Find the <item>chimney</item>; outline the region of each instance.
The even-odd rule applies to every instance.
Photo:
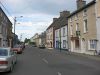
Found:
[[[57,20],[59,18],[53,18],[53,22]]]
[[[86,5],[86,1],[82,0],[77,0],[77,9],[79,9]]]
[[[61,12],[60,13],[60,17],[66,17],[66,16],[70,15],[70,11],[63,11]]]

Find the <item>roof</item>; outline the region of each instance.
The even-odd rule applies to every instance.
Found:
[[[66,16],[64,17],[60,17],[58,18],[56,23],[55,24],[54,29],[58,29],[69,24],[68,23]]]
[[[53,21],[51,25],[45,30],[47,30],[54,26],[54,24],[58,19],[57,17],[57,20]]]
[[[0,5],[0,10],[4,15],[7,19],[12,26],[12,22],[11,22],[6,14],[1,7]]]
[[[95,4],[97,2],[94,0],[92,1],[81,8],[71,13],[68,17],[69,18],[75,14],[91,6]]]

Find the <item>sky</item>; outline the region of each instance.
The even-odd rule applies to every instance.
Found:
[[[54,18],[58,18],[60,14],[58,13],[62,11],[67,11],[65,10],[73,12],[75,9],[76,11],[76,0],[0,0],[0,3],[1,1],[3,5],[4,6],[0,5],[5,12],[11,21],[13,25],[14,21],[14,17],[18,17],[15,19],[17,20],[16,25],[15,32],[18,36],[21,41],[22,41],[26,38],[32,38],[30,37],[34,36],[35,33],[39,33],[39,34],[45,31],[50,24],[52,23],[53,19]],[[87,3],[93,0],[86,0],[87,2]],[[24,16],[22,17],[20,19],[20,16]]]

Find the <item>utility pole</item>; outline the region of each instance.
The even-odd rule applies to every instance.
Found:
[[[19,16],[21,17],[14,17],[14,34],[13,43],[13,47],[16,43],[16,39],[15,41],[16,35],[15,37],[16,33],[15,31],[16,27],[16,24],[17,20],[15,19],[20,18],[24,17],[23,16]]]

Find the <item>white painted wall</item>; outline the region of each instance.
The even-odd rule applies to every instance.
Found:
[[[67,36],[68,38],[67,33],[67,26],[65,26],[63,27],[59,29],[55,30],[55,49],[56,47],[56,41],[60,41],[60,31],[59,33],[60,29],[61,29],[61,48],[64,49],[68,49],[68,41]],[[66,40],[66,48],[63,48],[63,40]],[[63,36],[63,28],[65,28],[65,36]]]
[[[96,21],[97,27],[97,41],[98,39],[97,44],[97,50],[99,53],[100,49],[100,18],[97,18],[97,23]]]
[[[100,0],[96,0],[97,3],[96,3],[95,7],[96,19],[97,33],[97,41],[98,39],[97,44],[97,52],[100,52],[100,10],[99,12],[100,8]]]

